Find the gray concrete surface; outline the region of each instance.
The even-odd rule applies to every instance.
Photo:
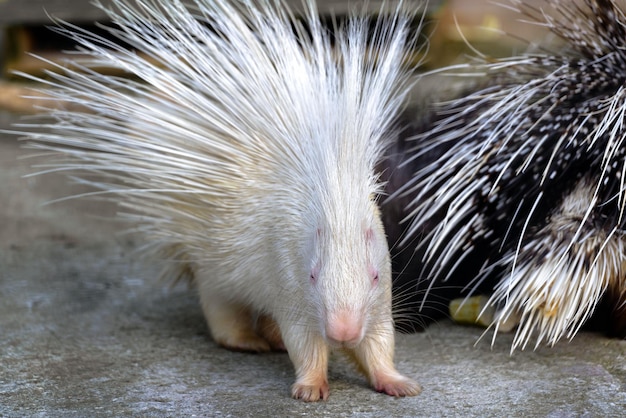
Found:
[[[494,416],[591,417],[624,416],[626,409],[626,342],[582,332],[571,342],[509,355],[511,335],[500,335],[492,348],[488,337],[475,344],[483,330],[443,321],[430,327],[425,333],[398,337],[397,356],[398,369],[420,381],[425,391],[416,398],[395,399],[373,392],[342,355],[332,356],[330,368],[331,397],[327,402],[307,404],[289,398],[293,372],[286,354],[253,355],[229,352],[217,347],[209,338],[195,294],[184,287],[171,287],[157,280],[157,266],[136,256],[139,241],[121,233],[121,227],[108,220],[115,212],[110,205],[81,200],[42,206],[48,200],[76,192],[59,176],[51,175],[25,179],[21,176],[33,171],[31,160],[17,159],[23,152],[14,138],[0,135],[0,416],[96,417],[101,416],[336,416],[340,417],[433,416]],[[0,114],[2,127],[17,119],[14,115]]]

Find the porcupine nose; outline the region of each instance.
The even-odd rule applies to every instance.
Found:
[[[361,340],[363,336],[363,323],[362,316],[348,310],[340,310],[340,311],[330,314],[327,319],[326,330],[326,336],[329,342],[340,345],[344,345],[349,347],[357,345]]]

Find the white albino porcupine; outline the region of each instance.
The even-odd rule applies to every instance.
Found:
[[[377,20],[354,14],[331,30],[323,28],[313,1],[306,1],[304,19],[299,21],[282,1],[197,0],[192,7],[175,0],[114,0],[112,8],[103,7],[116,26],[107,29],[114,42],[64,23],[57,30],[76,41],[86,58],[77,58],[46,81],[54,101],[68,104],[65,110],[50,110],[56,122],[20,128],[28,133],[32,147],[51,151],[47,159],[48,170],[68,171],[96,189],[93,194],[112,195],[158,253],[171,259],[175,276],[191,272],[212,335],[217,343],[235,350],[263,351],[286,348],[297,372],[291,395],[306,401],[328,398],[327,365],[330,348],[341,347],[350,353],[376,390],[395,396],[416,395],[421,390],[418,384],[397,372],[393,362],[394,334],[391,310],[391,273],[388,249],[376,202],[381,187],[374,169],[389,142],[388,134],[408,89],[411,73],[404,58],[413,44],[412,15],[399,6]],[[102,75],[95,70],[101,66],[116,68],[133,77]]]
[[[412,166],[416,167],[413,179],[398,191],[396,196],[412,198],[406,210],[411,223],[406,239],[420,239],[417,251],[423,262],[424,274],[439,285],[447,280],[474,290],[490,285],[493,292],[488,305],[498,308],[493,326],[496,331],[517,324],[512,350],[525,347],[529,341],[555,343],[562,338],[572,338],[593,314],[608,316],[609,333],[623,337],[626,333],[626,210],[626,16],[615,0],[585,0],[584,5],[553,0],[538,8],[513,0],[513,5],[525,19],[529,16],[558,36],[564,43],[555,52],[529,53],[515,57],[467,64],[470,73],[484,72],[486,84],[474,92],[441,105],[435,124],[414,138]]]

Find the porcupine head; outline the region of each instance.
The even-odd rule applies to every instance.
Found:
[[[50,125],[51,135],[30,134],[35,142],[80,163],[60,163],[61,169],[82,168],[108,178],[88,183],[114,196],[121,206],[138,215],[130,215],[158,252],[172,259],[179,270],[192,271],[211,334],[217,343],[234,350],[255,351],[286,347],[298,377],[291,390],[294,397],[310,402],[328,397],[327,373],[329,349],[338,346],[349,352],[376,390],[395,396],[416,395],[421,387],[396,371],[393,361],[394,339],[391,306],[390,259],[375,197],[380,190],[373,170],[385,147],[386,135],[405,94],[408,71],[402,67],[410,19],[403,11],[377,21],[371,37],[369,19],[353,16],[331,36],[322,27],[313,4],[308,2],[304,27],[283,4],[263,0],[257,3],[199,0],[192,10],[177,1],[156,0],[149,2],[117,0],[107,12],[120,29],[111,29],[111,35],[149,55],[150,60],[110,41],[70,29],[58,29],[78,42],[91,59],[82,68],[104,64],[131,73],[135,78],[123,79],[64,67],[46,83],[55,88],[54,98],[73,105],[69,110],[53,112],[59,123]],[[368,40],[376,54],[369,53]]]

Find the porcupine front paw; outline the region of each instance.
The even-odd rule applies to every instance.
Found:
[[[374,385],[374,389],[378,392],[384,393],[388,395],[398,397],[411,396],[415,396],[421,393],[422,388],[418,383],[413,380],[398,373],[391,375],[387,375],[377,376]]]
[[[329,388],[327,375],[328,365],[328,348],[323,338],[317,333],[303,333],[299,327],[292,328],[280,326],[280,328],[287,331],[283,335],[290,357],[296,372],[296,380],[291,389],[291,394],[293,398],[302,400],[306,402],[313,402],[327,399],[329,395]]]
[[[399,373],[396,369],[393,361],[393,357],[395,341],[392,321],[379,323],[377,328],[367,337],[356,348],[350,352],[360,369],[368,378],[371,384],[376,391],[395,397],[414,396],[419,394],[422,389],[418,383],[411,379]]]
[[[306,402],[312,402],[320,400],[326,400],[329,395],[329,388],[328,383],[326,379],[321,379],[320,381],[314,382],[300,383],[302,382],[298,381],[292,386],[292,396],[293,398],[302,400]]]

